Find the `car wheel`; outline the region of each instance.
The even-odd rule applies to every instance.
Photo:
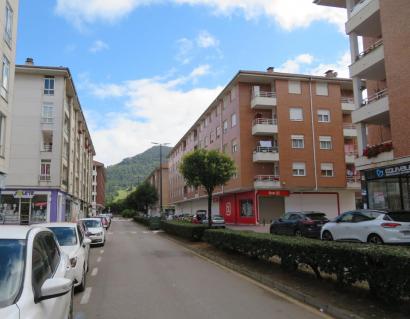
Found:
[[[301,230],[297,229],[294,233],[295,236],[298,237],[302,237],[303,235]]]
[[[85,265],[83,268],[82,280],[79,286],[78,285],[78,290],[79,292],[83,292],[85,290],[86,286],[86,274]]]
[[[371,244],[375,244],[380,245],[384,244],[384,243],[382,239],[379,235],[375,234],[370,234],[368,237],[367,242]]]
[[[324,231],[322,235],[322,240],[327,241],[333,241],[333,237],[331,233],[328,231]]]

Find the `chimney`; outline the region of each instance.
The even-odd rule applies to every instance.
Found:
[[[268,73],[273,73],[274,71],[274,67],[268,67],[267,70]]]
[[[33,58],[28,57],[25,62],[26,65],[34,65],[34,61]]]
[[[329,70],[325,72],[325,77],[330,78],[336,78],[338,74],[338,73],[333,70]]]

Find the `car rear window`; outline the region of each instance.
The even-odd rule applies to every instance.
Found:
[[[322,221],[327,220],[327,218],[325,214],[321,213],[312,213],[310,214],[309,214],[304,215],[312,220],[317,221]]]
[[[391,220],[399,222],[410,222],[410,211],[398,211],[396,212],[390,212],[385,215],[389,216],[391,219]]]

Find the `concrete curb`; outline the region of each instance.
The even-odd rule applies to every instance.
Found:
[[[277,282],[268,276],[262,275],[259,273],[250,271],[246,269],[243,269],[223,258],[201,251],[200,249],[196,250],[191,247],[180,240],[164,232],[163,236],[165,236],[169,239],[195,254],[202,256],[212,261],[260,283],[268,287],[275,289],[280,292],[287,295],[296,300],[319,310],[324,313],[332,316],[337,319],[366,319],[349,311],[332,305],[324,304],[321,300]]]

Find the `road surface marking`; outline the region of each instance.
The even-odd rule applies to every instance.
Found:
[[[135,231],[130,232],[133,234],[137,234],[137,232]]]
[[[89,301],[91,295],[92,289],[91,287],[87,287],[84,292],[80,302],[80,304],[87,304]]]
[[[104,250],[100,250],[100,253],[103,254],[104,252]]]
[[[162,230],[156,230],[151,232],[155,234],[165,232]]]
[[[147,231],[143,231],[143,234],[149,234],[149,232]]]
[[[167,237],[167,239],[185,250],[190,252],[197,257],[212,264],[245,280],[283,299],[302,308],[303,308],[321,318],[330,319],[334,319],[329,315],[324,313],[320,310],[298,300],[278,290],[265,285],[232,269],[221,264],[206,257],[201,255],[193,250],[182,245],[176,240]]]
[[[92,276],[96,276],[98,272],[98,268],[96,267],[94,268],[93,269],[91,275]]]
[[[96,263],[100,263],[102,259],[101,255],[100,257],[98,257],[96,261],[98,262]]]

